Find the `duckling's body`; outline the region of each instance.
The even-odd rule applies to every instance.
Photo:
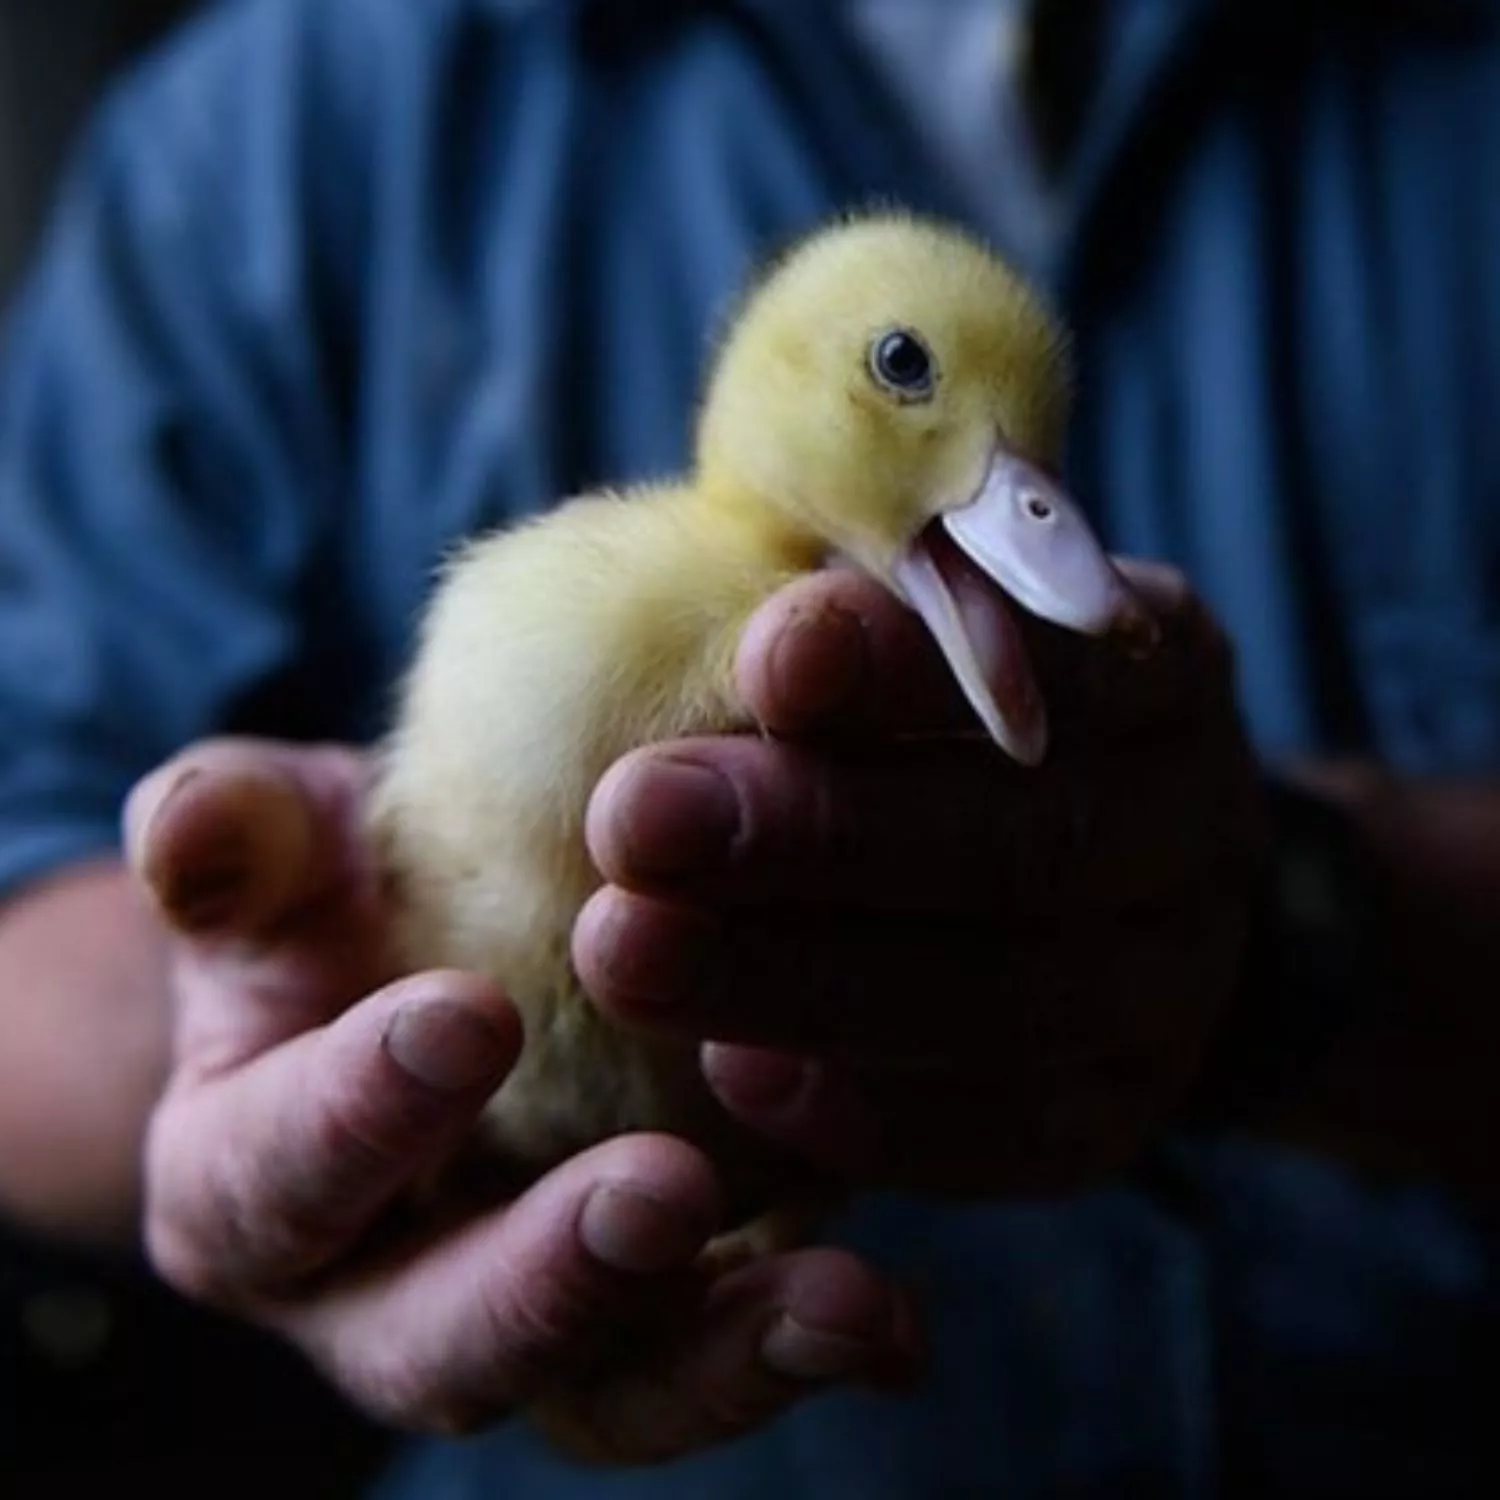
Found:
[[[614,1133],[655,1128],[690,1137],[747,1180],[770,1161],[732,1126],[701,1081],[695,1048],[617,1028],[585,998],[569,960],[573,922],[599,882],[584,845],[584,813],[597,780],[623,753],[656,740],[749,728],[733,687],[733,661],[745,621],[778,588],[837,553],[879,578],[923,616],[990,734],[1019,760],[1039,759],[1046,730],[1014,630],[1003,671],[974,641],[971,618],[957,606],[930,528],[940,521],[977,564],[1026,608],[1073,629],[1096,633],[1131,621],[1137,608],[1076,509],[1038,466],[1055,464],[1067,400],[1058,330],[1027,290],[981,246],[943,227],[892,215],[843,222],[804,243],[754,292],[720,353],[700,417],[694,470],[680,483],[573,500],[538,521],[469,544],[446,570],[427,616],[373,799],[373,827],[396,901],[398,954],[407,968],[459,967],[494,978],[520,1009],[527,1035],[522,1061],[488,1108],[484,1130],[509,1161],[536,1172]]]
[[[584,812],[593,787],[613,761],[637,746],[693,733],[717,733],[748,727],[731,680],[739,632],[757,605],[816,560],[789,530],[744,513],[734,521],[693,486],[665,486],[575,498],[543,520],[472,542],[453,562],[426,618],[418,663],[407,683],[399,725],[388,744],[372,812],[383,863],[397,876],[397,941],[406,967],[460,967],[498,980],[524,1017],[526,1043],[522,1060],[488,1109],[484,1127],[512,1162],[539,1171],[616,1132],[667,1129],[722,1148],[728,1131],[702,1080],[693,1047],[623,1030],[607,1021],[582,993],[569,962],[570,934],[581,907],[601,882],[584,847]]]

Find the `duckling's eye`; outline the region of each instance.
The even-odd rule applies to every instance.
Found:
[[[932,354],[918,335],[908,329],[894,329],[880,335],[870,347],[869,368],[876,381],[905,402],[930,399],[936,384],[936,366]]]

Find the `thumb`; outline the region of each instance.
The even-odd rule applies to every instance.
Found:
[[[379,872],[363,827],[368,761],[356,751],[340,747],[307,748],[265,741],[225,739],[194,745],[143,780],[131,793],[124,812],[126,854],[130,866],[176,939],[174,965],[178,1061],[192,1070],[221,1071],[328,1020],[393,977]]]
[[[195,744],[144,778],[129,794],[123,815],[126,859],[168,923],[180,935],[258,936],[331,892],[369,863],[359,821],[368,770],[359,753],[338,747],[310,749],[251,739],[220,739]]]

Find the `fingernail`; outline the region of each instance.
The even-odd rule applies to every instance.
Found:
[[[640,1275],[656,1274],[686,1266],[700,1250],[710,1230],[696,1226],[680,1213],[647,1194],[630,1187],[606,1186],[596,1189],[584,1205],[578,1224],[579,1238],[587,1250],[602,1263],[617,1270]]]
[[[467,1006],[447,1000],[409,1006],[397,1013],[387,1028],[383,1041],[387,1052],[397,1066],[422,1085],[440,1093],[462,1093],[499,1080],[511,1060],[513,1048],[498,1029]]]
[[[189,766],[180,770],[161,795],[155,807],[141,832],[142,841],[148,843],[153,835],[159,828],[164,814],[180,797],[185,788],[202,777],[203,771],[198,766]]]
[[[789,1379],[804,1381],[822,1381],[846,1377],[862,1370],[876,1358],[877,1348],[864,1340],[808,1327],[789,1314],[783,1313],[763,1337],[760,1348],[761,1360],[775,1373]]]
[[[780,1052],[739,1047],[726,1049],[713,1047],[704,1056],[704,1069],[715,1091],[731,1106],[758,1114],[783,1109],[802,1093],[813,1065],[803,1060]]]
[[[869,648],[865,627],[856,615],[839,605],[825,604],[813,611],[793,614],[776,639],[770,654],[771,681],[780,711],[791,718],[822,718],[856,703],[868,670]]]
[[[313,830],[305,807],[296,790],[273,771],[264,769],[209,773],[191,766],[176,777],[151,815],[142,839],[141,872],[157,901],[176,928],[199,935],[233,926],[245,928],[272,919],[306,876]]]
[[[201,768],[191,766],[181,769],[162,794],[133,842],[144,880],[161,906],[181,928],[201,932],[223,924],[232,916],[249,873],[249,850],[239,831],[231,826],[217,830],[211,841],[192,850],[191,865],[183,866],[181,847],[163,846],[160,840],[170,812],[180,804],[187,789],[204,778]]]
[[[192,849],[191,862],[182,867],[156,871],[154,883],[159,901],[181,928],[204,933],[230,923],[243,902],[254,871],[253,852],[244,829],[228,823]]]
[[[717,770],[701,763],[671,758],[647,760],[633,770],[626,792],[633,809],[622,831],[628,864],[639,873],[667,875],[717,868],[727,862],[740,826],[740,804],[732,783]]]

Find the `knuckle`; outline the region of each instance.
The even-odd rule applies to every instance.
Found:
[[[162,1220],[177,1231],[166,1235],[169,1250],[184,1243],[189,1252],[185,1268],[212,1301],[227,1304],[238,1302],[254,1290],[274,1290],[314,1270],[326,1259],[328,1234],[319,1203],[303,1201],[303,1196],[291,1187],[279,1165],[257,1153],[227,1151],[180,1192],[175,1210]]]
[[[862,826],[847,797],[847,779],[825,756],[787,746],[768,768],[770,785],[759,789],[758,801],[764,822],[773,825],[765,829],[766,840],[783,857],[849,858],[856,856],[862,842]]]
[[[849,764],[820,751],[784,743],[768,749],[757,747],[738,783],[742,791],[743,822],[735,850],[739,861],[766,869],[797,866],[808,860],[851,865],[859,861],[870,843],[869,808],[861,806],[858,776],[851,776]]]
[[[247,1262],[282,1258],[289,1244],[296,1239],[295,1212],[283,1163],[263,1149],[261,1141],[247,1141],[238,1149],[225,1149],[205,1174],[201,1192],[202,1218],[216,1229],[228,1253]]]
[[[665,1463],[757,1430],[792,1402],[795,1392],[766,1374],[742,1374],[738,1380],[719,1375],[708,1378],[663,1361],[632,1370],[624,1379],[547,1404],[545,1432],[551,1441],[573,1455],[599,1461],[645,1465]]]
[[[600,1393],[581,1391],[559,1391],[526,1411],[528,1421],[555,1451],[576,1462],[591,1465],[642,1465],[663,1462],[677,1455],[669,1444],[661,1442],[655,1427],[632,1419],[633,1414],[621,1411],[620,1403]]]
[[[349,1087],[332,1094],[311,1121],[311,1138],[308,1144],[308,1160],[316,1165],[317,1195],[322,1204],[336,1209],[354,1197],[361,1197],[389,1171],[396,1155],[396,1141],[421,1123],[414,1109],[396,1109],[402,1119],[390,1119],[396,1100],[375,1099],[368,1089]]]
[[[143,1247],[148,1260],[163,1280],[190,1300],[224,1308],[240,1301],[240,1268],[244,1262],[237,1243],[244,1238],[245,1218],[232,1172],[222,1159],[209,1171],[184,1169],[181,1163],[163,1162],[159,1130],[154,1133],[148,1161],[146,1211],[143,1228]]]
[[[606,1288],[581,1265],[566,1272],[550,1274],[502,1273],[493,1278],[480,1301],[497,1364],[506,1371],[507,1384],[522,1392],[549,1387],[560,1378],[596,1364],[615,1335],[616,1317]]]
[[[398,1431],[452,1437],[468,1436],[508,1418],[515,1410],[509,1392],[464,1360],[444,1358],[445,1345],[424,1337],[391,1337],[389,1321],[361,1314],[351,1315],[325,1304],[310,1309],[310,1318],[294,1307],[292,1319],[281,1318],[284,1328],[328,1382],[362,1412],[377,1422]]]
[[[502,1418],[508,1409],[500,1402],[489,1403],[465,1399],[445,1387],[424,1364],[399,1347],[385,1345],[379,1352],[358,1362],[325,1361],[325,1373],[369,1416],[391,1427],[408,1431],[456,1436],[468,1435]]]
[[[209,1252],[198,1237],[186,1231],[165,1214],[155,1210],[147,1215],[142,1235],[146,1259],[162,1281],[191,1302],[221,1308],[232,1306],[238,1299],[221,1259]]]
[[[687,1447],[690,1433],[692,1443],[715,1443],[748,1433],[765,1424],[791,1402],[794,1393],[790,1387],[758,1373],[742,1372],[740,1378],[715,1380],[695,1384],[691,1390],[678,1387],[677,1393],[683,1402],[685,1413],[680,1429],[682,1446]]]

